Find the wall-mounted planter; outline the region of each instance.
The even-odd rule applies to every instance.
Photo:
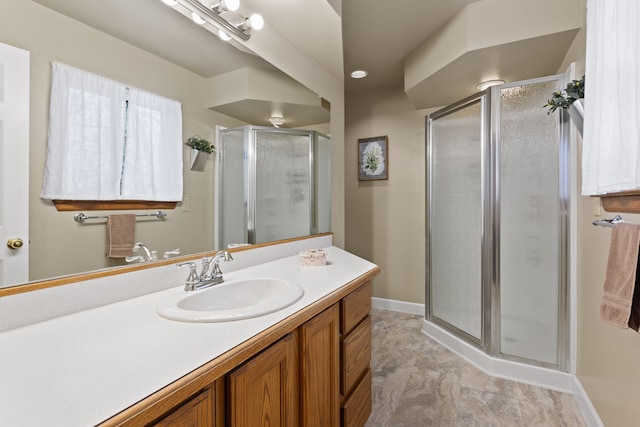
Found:
[[[584,109],[584,99],[580,98],[575,101],[568,107],[568,111],[571,119],[582,137],[583,133]]]
[[[197,149],[191,149],[191,165],[190,169],[193,171],[197,171],[201,172],[205,169],[209,156],[209,154],[205,152],[196,150]]]

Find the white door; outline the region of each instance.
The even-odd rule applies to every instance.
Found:
[[[0,43],[0,288],[28,281],[28,224],[29,220],[28,209],[29,172],[29,103],[30,59],[27,51]]]

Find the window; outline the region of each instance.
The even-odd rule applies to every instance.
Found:
[[[59,63],[53,63],[49,131],[43,187],[41,198],[56,200],[112,200],[180,201],[182,197],[182,126],[181,106],[179,102]]]

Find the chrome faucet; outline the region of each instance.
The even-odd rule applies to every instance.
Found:
[[[202,270],[199,276],[197,273],[197,268],[195,262],[185,262],[177,264],[177,268],[189,266],[190,270],[189,275],[185,283],[185,291],[193,291],[206,288],[220,283],[224,282],[223,276],[219,264],[220,260],[229,261],[234,260],[228,251],[222,251],[210,258],[204,257],[202,260]],[[212,269],[212,274],[208,271]]]
[[[138,242],[133,245],[132,252],[135,253],[142,249],[143,251],[143,256],[139,255],[135,256],[129,256],[125,258],[125,262],[137,262],[135,261],[144,262],[151,262],[153,259],[151,251],[142,242]]]

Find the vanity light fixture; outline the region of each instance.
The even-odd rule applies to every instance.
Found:
[[[268,120],[271,124],[273,126],[277,128],[278,128],[284,124],[286,120],[283,117],[279,116],[271,116]]]
[[[240,0],[161,0],[161,1],[188,16],[191,14],[191,18],[196,24],[203,25],[208,24],[214,28],[213,32],[218,34],[221,39],[228,41],[232,39],[232,36],[245,41],[249,39],[253,30],[260,30],[264,25],[264,19],[259,14],[255,13],[247,17],[243,16],[237,12],[240,6]]]
[[[500,85],[505,83],[505,81],[500,79],[492,79],[494,80],[490,80],[484,81],[476,85],[476,89],[479,91],[482,91],[492,86]]]
[[[368,74],[369,73],[365,70],[356,70],[352,72],[351,72],[350,76],[355,79],[360,79],[366,77]]]

